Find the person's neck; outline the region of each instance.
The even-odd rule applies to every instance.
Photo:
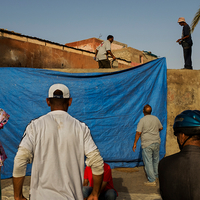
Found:
[[[188,145],[191,145],[200,147],[200,141],[198,140],[188,140],[184,145],[184,147]]]
[[[61,107],[55,107],[57,108],[51,107],[51,111],[57,111],[58,110],[67,112],[68,109]]]

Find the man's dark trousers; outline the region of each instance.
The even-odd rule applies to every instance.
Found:
[[[187,69],[193,69],[192,66],[192,62],[191,58],[192,52],[192,47],[190,46],[186,47],[183,47],[184,59],[185,63],[184,68]]]
[[[99,60],[98,62],[99,64],[99,68],[111,68],[110,61],[107,59],[103,60]]]

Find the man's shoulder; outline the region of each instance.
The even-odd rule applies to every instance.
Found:
[[[139,120],[142,121],[146,119],[148,117],[144,116]]]
[[[150,119],[154,120],[155,121],[160,122],[159,118],[157,116],[153,115],[148,115]]]
[[[52,112],[48,112],[48,113],[40,116],[31,120],[29,124],[35,123],[36,124],[49,119],[52,117],[50,117],[51,113]]]
[[[189,28],[191,27],[187,24],[183,27],[185,28]]]
[[[148,115],[151,116],[153,118],[158,119],[158,117],[154,115]]]
[[[165,157],[164,158],[160,160],[159,165],[160,168],[165,167],[163,168],[168,168],[169,165],[176,165],[177,162],[179,162],[179,159],[182,157],[179,151],[178,153],[176,153],[172,155]]]
[[[45,118],[47,114],[40,116],[35,118],[31,120],[27,126],[29,126],[31,124],[39,122],[44,119],[45,119]]]
[[[183,25],[183,30],[186,31],[190,31],[190,27],[187,23],[184,27]]]
[[[104,43],[104,45],[107,45],[105,46],[109,45],[110,47],[111,43],[109,40],[105,40]]]
[[[72,122],[79,124],[83,126],[88,126],[83,122],[82,122],[79,120],[75,118],[68,113],[64,111],[60,111],[61,110],[57,111],[53,111],[49,112],[46,114],[34,119],[32,119],[30,123],[39,123],[43,121],[46,121],[53,120],[53,118],[60,117],[58,118],[62,117],[66,118],[67,121]]]
[[[143,124],[146,120],[145,116],[144,116],[139,120],[138,124],[139,126],[143,125]]]
[[[159,118],[154,115],[148,114],[150,115],[146,115],[140,119],[143,120],[153,119],[157,120]]]

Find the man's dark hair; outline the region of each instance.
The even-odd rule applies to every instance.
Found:
[[[151,106],[147,104],[147,105],[144,106],[143,110],[145,114],[151,114],[152,110]]]
[[[112,35],[108,35],[107,38],[108,41],[110,39],[114,37]]]
[[[51,105],[55,106],[59,106],[67,103],[69,106],[69,98],[49,98]],[[63,94],[63,92],[59,90],[57,90],[52,94],[58,96],[62,96]]]

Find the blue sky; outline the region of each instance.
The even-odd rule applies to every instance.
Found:
[[[0,27],[12,31],[62,44],[94,37],[98,38],[102,34],[101,39],[106,39],[107,35],[112,34],[117,41],[125,43],[129,46],[137,49],[150,51],[160,57],[166,57],[168,69],[179,69],[183,68],[183,55],[182,48],[175,41],[181,37],[182,27],[178,25],[177,21],[179,17],[185,17],[187,23],[190,25],[192,20],[200,5],[200,0],[194,0],[190,1],[184,0],[124,0],[103,0],[99,1],[93,0],[36,0],[32,1],[28,0],[0,0]],[[193,42],[193,53],[192,57],[194,69],[200,70],[200,21],[192,34]]]

